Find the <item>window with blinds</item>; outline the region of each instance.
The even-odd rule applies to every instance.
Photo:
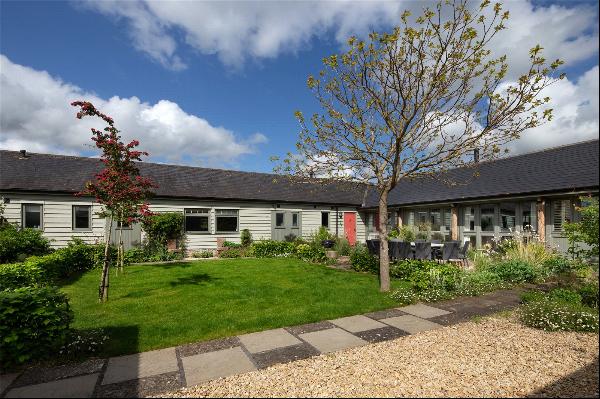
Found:
[[[559,200],[553,202],[553,221],[554,231],[562,232],[565,223],[571,222],[571,200]]]

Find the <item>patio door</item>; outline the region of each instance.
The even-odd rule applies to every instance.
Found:
[[[356,242],[356,212],[344,212],[344,230],[345,236],[349,243],[353,246]]]
[[[119,232],[122,228],[122,237],[123,245],[125,250],[140,246],[141,242],[141,223],[125,224],[119,227],[117,222],[113,222],[110,241],[112,245],[118,245],[119,237]],[[107,224],[106,229],[109,230],[110,222],[107,218]]]
[[[301,237],[301,213],[297,211],[278,210],[272,212],[272,240],[284,241],[288,238]]]

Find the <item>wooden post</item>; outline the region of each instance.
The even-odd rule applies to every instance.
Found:
[[[546,242],[545,235],[545,199],[539,197],[536,204],[537,216],[537,231],[539,238],[539,242]]]
[[[458,230],[458,208],[456,205],[452,205],[451,210],[451,239],[456,241],[459,237]]]
[[[400,228],[403,226],[402,213],[400,209],[397,212],[397,227]]]

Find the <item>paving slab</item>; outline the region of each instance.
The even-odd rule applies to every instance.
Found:
[[[253,354],[252,357],[259,369],[266,368],[276,364],[291,362],[319,355],[320,353],[317,349],[306,343],[299,344],[301,345],[290,346],[269,351]]]
[[[11,384],[19,375],[19,373],[10,373],[8,374],[0,374],[0,395],[1,395],[3,391],[7,389]]]
[[[214,379],[256,370],[256,367],[240,347],[236,347],[182,358],[182,362],[187,386],[192,386]]]
[[[18,378],[12,386],[15,387],[38,384],[76,376],[96,373],[100,373],[106,361],[105,359],[91,359],[81,362],[81,363],[69,364],[53,367],[32,368],[25,371]]]
[[[321,321],[323,322],[318,322],[305,324],[286,328],[287,331],[295,335],[303,334],[305,333],[319,331],[336,327],[335,325],[327,321]]]
[[[26,386],[12,389],[7,393],[5,397],[10,398],[78,398],[83,397],[87,398],[92,397],[99,374],[95,374],[73,377],[46,383]]]
[[[259,332],[242,335],[238,337],[240,341],[250,353],[257,353],[284,347],[301,344],[302,342],[284,329],[280,328],[276,329]]]
[[[174,391],[183,387],[179,372],[171,372],[154,376],[141,378],[136,380],[130,380],[112,384],[104,385],[100,385],[97,390],[95,396],[102,398],[130,398],[145,397],[153,395],[159,395],[166,392]]]
[[[397,309],[386,309],[388,310],[384,310],[372,312],[364,314],[366,316],[375,320],[378,320],[399,316],[407,314]]]
[[[390,340],[409,335],[409,333],[407,332],[391,326],[387,326],[385,327],[356,333],[356,335],[362,339],[371,343],[381,342]]]
[[[348,331],[353,333],[371,330],[379,328],[385,327],[385,325],[381,323],[363,315],[357,315],[355,316],[345,317],[332,320],[328,320],[332,323]]]
[[[411,315],[426,319],[439,316],[446,315],[449,313],[448,311],[430,306],[419,303],[418,304],[408,305],[408,306],[397,308],[401,311]]]
[[[169,348],[141,353],[136,354],[110,358],[102,381],[102,385],[109,384],[167,373],[169,372],[178,371],[178,367],[175,348]]]
[[[327,353],[349,348],[360,346],[367,344],[368,342],[350,333],[339,328],[333,328],[325,330],[302,334],[298,336],[323,353]]]
[[[212,352],[218,350],[226,349],[234,347],[240,346],[240,342],[238,337],[227,337],[229,338],[218,339],[207,341],[188,344],[177,347],[177,349],[179,356],[184,357],[190,356],[202,353]]]
[[[443,327],[442,325],[411,315],[405,315],[381,320],[382,322],[405,331],[412,334],[423,331],[425,331]]]

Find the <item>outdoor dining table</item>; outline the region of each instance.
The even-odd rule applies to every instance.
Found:
[[[432,249],[435,248],[441,248],[443,247],[443,243],[431,243],[431,247]],[[411,246],[414,247],[416,246],[415,242],[411,242]]]

